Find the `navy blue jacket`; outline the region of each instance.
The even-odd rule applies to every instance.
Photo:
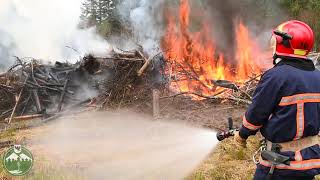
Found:
[[[311,60],[291,59],[284,59],[277,65],[265,73],[262,77],[258,85],[253,98],[252,103],[249,107],[243,118],[243,124],[240,130],[240,136],[246,139],[248,136],[253,135],[260,131],[265,138],[270,141],[276,143],[286,142],[299,139],[304,137],[318,135],[320,128],[320,71],[316,70]],[[315,175],[320,173],[320,151],[319,144],[296,152],[283,152],[282,154],[289,156],[292,162],[290,166],[281,165],[277,166],[278,171],[291,174],[295,172],[302,172],[305,174]],[[263,166],[267,167],[270,165],[261,163]]]

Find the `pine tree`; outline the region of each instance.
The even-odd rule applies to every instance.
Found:
[[[86,0],[82,5],[82,10],[81,19],[87,22],[87,26],[91,27],[97,24],[97,0]]]
[[[96,25],[101,25],[102,23],[113,15],[115,14],[116,7],[115,0],[86,0],[82,5],[82,13],[81,18],[88,21],[89,26]]]

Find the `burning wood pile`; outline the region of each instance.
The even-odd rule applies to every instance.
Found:
[[[192,99],[197,100],[204,100],[206,99],[217,100],[222,103],[225,102],[232,102],[238,104],[244,104],[248,105],[251,104],[252,96],[262,74],[260,74],[251,78],[243,83],[237,83],[225,80],[212,80],[213,86],[215,90],[213,90],[214,94],[210,95],[206,95],[199,92],[189,91],[178,91],[174,90],[175,94],[167,96],[161,97],[161,99],[169,98],[178,96],[183,95],[190,96]]]
[[[235,82],[224,80],[209,80],[212,86],[208,86],[201,78],[190,65],[188,69],[181,65],[179,70],[175,72],[167,70],[173,65],[172,59],[165,59],[163,54],[160,53],[154,56],[147,56],[139,50],[125,51],[116,49],[109,56],[103,57],[96,57],[92,55],[88,55],[84,57],[78,62],[73,64],[58,62],[54,64],[43,64],[40,60],[32,59],[22,59],[16,56],[16,63],[5,72],[0,75],[0,121],[8,123],[36,118],[47,119],[55,116],[74,107],[111,107],[114,105],[121,106],[139,101],[149,101],[152,96],[153,89],[163,89],[166,84],[170,93],[159,93],[160,99],[182,95],[191,96],[194,100],[207,99],[232,100],[241,103],[249,104],[254,89],[259,78],[259,74],[240,84]],[[203,90],[198,88],[198,91],[190,91],[186,89],[175,90],[178,81],[183,82],[182,78],[191,84],[197,81],[200,84],[213,94],[205,94]]]
[[[264,65],[260,64],[268,56],[259,48],[256,37],[249,33],[248,29],[241,20],[235,21],[234,28],[234,48],[229,47],[235,52],[227,52],[219,50],[216,41],[212,36],[211,31],[214,26],[204,19],[198,30],[192,30],[191,13],[191,8],[189,0],[180,0],[179,14],[176,13],[176,10],[168,11],[167,20],[167,26],[165,34],[162,40],[162,49],[170,49],[164,52],[164,56],[167,61],[167,74],[170,80],[170,89],[174,92],[178,92],[174,96],[182,94],[187,94],[191,95],[193,99],[214,99],[231,100],[240,103],[250,104],[253,92],[261,75],[264,70]]]
[[[263,71],[263,65],[258,64],[264,57],[262,52],[257,45],[256,39],[251,36],[247,27],[239,20],[235,25],[235,33],[234,52],[227,52],[219,50],[217,44],[211,35],[211,27],[215,27],[205,21],[199,24],[201,28],[192,28],[190,20],[190,5],[188,0],[180,0],[179,15],[175,9],[166,13],[167,23],[166,30],[161,40],[161,45],[162,52],[153,56],[147,56],[142,49],[127,51],[116,49],[108,56],[104,57],[86,56],[74,64],[57,62],[53,65],[43,64],[39,61],[34,59],[21,59],[17,57],[16,63],[7,72],[0,75],[0,119],[8,123],[17,120],[31,119],[37,117],[45,118],[53,116],[72,107],[83,105],[96,107],[117,106],[133,103],[138,100],[150,100],[152,91],[160,97],[153,96],[153,99],[167,98],[182,95],[188,96],[195,100],[212,99],[246,104],[250,104],[253,92]],[[159,92],[152,90],[156,88],[164,90],[165,86],[167,91]]]

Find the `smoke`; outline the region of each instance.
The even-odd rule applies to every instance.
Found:
[[[260,41],[260,44],[266,44],[270,37],[271,30],[287,18],[286,14],[281,9],[279,6],[278,0],[274,1],[254,0],[204,0],[200,1],[196,0],[188,0],[191,4],[191,12],[190,16],[191,22],[191,26],[199,28],[199,23],[205,20],[210,25],[212,37],[215,41],[218,49],[231,58],[234,57],[235,47],[235,21],[242,20],[249,28],[253,36]],[[160,42],[165,30],[166,24],[166,10],[170,9],[174,9],[174,15],[179,16],[179,1],[161,0],[156,1],[146,0],[125,0],[117,7],[123,20],[128,26],[132,27],[135,41],[150,51],[160,46]]]
[[[90,29],[84,30],[78,29],[79,19],[81,12],[81,0],[24,0],[0,0],[0,64],[3,66],[8,65],[8,62],[12,61],[11,56],[32,57],[39,59],[52,60],[76,60],[77,57],[86,53],[107,53],[108,45],[106,41],[96,35],[94,29]],[[67,48],[66,46],[71,47],[73,48]]]
[[[9,56],[12,55],[16,48],[14,42],[13,44],[13,39],[9,34],[5,32],[0,30],[0,70],[5,68],[8,63],[9,65],[11,57]]]
[[[161,37],[163,36],[164,22],[164,16],[163,12],[165,4],[165,0],[159,0],[155,1],[147,0],[124,0],[117,7],[121,17],[124,23],[131,27],[134,35],[133,42],[137,44],[142,45],[145,51],[149,52],[151,54],[156,53],[159,49]]]
[[[214,37],[218,40],[220,48],[229,53],[235,52],[235,41],[236,37],[235,30],[235,21],[241,21],[245,23],[249,28],[251,35],[255,38],[260,41],[260,44],[267,44],[267,42],[270,38],[271,34],[271,30],[287,18],[285,14],[279,6],[278,0],[274,1],[254,0],[226,0],[222,1],[218,0],[205,0],[205,12],[207,12],[207,16],[210,18],[215,30],[214,33]]]

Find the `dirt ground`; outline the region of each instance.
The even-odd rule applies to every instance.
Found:
[[[242,104],[233,104],[229,102],[222,102],[215,100],[194,101],[190,97],[182,96],[177,97],[165,99],[160,100],[161,119],[174,120],[182,121],[187,123],[196,127],[202,127],[214,129],[225,129],[228,116],[234,118],[234,125],[239,126],[242,121],[242,117],[246,109],[246,106]],[[150,114],[152,111],[152,106],[151,102],[149,103],[139,104],[134,107],[135,111],[147,114]]]

